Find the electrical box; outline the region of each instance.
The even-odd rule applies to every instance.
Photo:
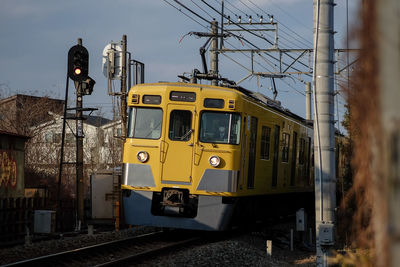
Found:
[[[302,208],[296,212],[296,230],[299,231],[306,231],[307,223],[307,218],[305,210]]]
[[[319,228],[319,237],[320,245],[325,246],[329,246],[334,245],[334,224],[328,223],[324,224],[320,224],[318,230]]]
[[[56,222],[56,212],[51,210],[35,210],[34,215],[34,232],[37,233],[53,233],[55,232]]]

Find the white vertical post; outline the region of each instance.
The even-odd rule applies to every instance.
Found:
[[[334,75],[333,67],[334,67],[333,12],[333,0],[314,0],[314,71],[313,75],[314,97],[314,144],[315,166],[315,188],[316,230],[317,266],[326,266],[328,249],[334,245],[334,233],[336,198],[336,183],[334,145]]]
[[[267,255],[271,257],[272,255],[272,240],[267,240],[266,243],[266,249]]]

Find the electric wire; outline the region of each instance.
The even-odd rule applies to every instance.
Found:
[[[286,40],[288,43],[293,45],[296,46],[296,45],[294,41],[297,41],[297,42],[306,46],[306,47],[310,45],[299,40],[294,38],[294,39],[295,40],[293,41],[283,36],[280,36],[279,40],[280,39]],[[245,16],[249,17],[249,15],[235,6],[228,2],[226,2],[230,5],[235,8],[240,12],[244,14]],[[281,30],[282,33],[293,38],[292,35],[283,30]],[[252,9],[247,5],[241,1],[241,3],[248,7],[249,9],[258,15],[257,12]],[[269,33],[268,31],[266,35],[272,38],[274,38],[269,35]],[[238,17],[235,13],[230,10],[231,13],[235,14],[236,17]],[[274,17],[271,15],[266,13],[269,17]],[[280,42],[282,43],[288,46],[285,42]],[[218,0],[213,0],[215,1],[219,4]],[[280,23],[279,21],[275,19],[276,21]]]
[[[212,23],[210,22],[198,14],[181,3],[179,1],[175,0],[174,1],[190,12],[203,20],[209,23]],[[177,8],[165,0],[163,0],[172,6],[179,11],[187,16],[189,16],[181,10],[182,9]],[[239,39],[243,39],[242,37],[232,33],[231,34]],[[195,20],[193,20],[197,23],[201,25],[202,24]],[[244,40],[247,42],[251,44],[252,43],[247,40]],[[230,44],[229,41],[228,44]],[[253,46],[255,46],[254,44]]]
[[[275,21],[279,22],[279,24],[288,29],[292,32],[292,34],[290,34],[283,30],[281,30],[282,33],[294,39],[294,41],[306,46],[306,47],[312,45],[312,43],[303,37],[299,35],[288,27],[275,18],[274,17],[273,15],[267,13],[257,6],[260,10],[264,12],[265,14],[271,18],[274,18]],[[246,4],[243,1],[239,0],[240,2],[241,3],[248,8],[253,12],[257,14],[257,12]],[[283,36],[280,36],[280,39],[283,39],[292,44],[296,44],[294,42]],[[294,34],[307,42],[307,43],[304,42],[298,39],[293,37],[293,34]],[[253,4],[255,5],[254,2]]]
[[[209,27],[204,25],[193,18],[185,13],[179,8],[175,6],[166,0],[162,0],[165,2],[169,5],[171,6],[183,14],[190,19],[203,27],[207,29],[209,29]]]
[[[204,0],[200,0],[217,13],[222,16],[226,18],[226,15],[223,14],[217,10],[209,4]],[[234,22],[231,22],[240,28],[253,35],[257,37],[261,37],[260,36],[246,29],[239,24]],[[255,48],[259,50],[260,50],[260,48],[249,41],[245,38],[241,38],[245,41],[250,44]],[[280,62],[280,59],[277,58],[271,55],[266,53],[266,55]],[[295,59],[286,52],[282,52],[285,54],[289,57],[293,59]],[[302,72],[292,66],[291,68],[299,72]],[[309,67],[300,61],[299,63],[305,66],[305,67]],[[287,66],[289,65],[284,62],[282,63]],[[234,33],[230,32],[232,35],[236,35]],[[228,32],[229,32],[229,30],[225,30]],[[268,39],[262,38],[263,39],[267,40]],[[270,41],[267,42],[271,43]],[[279,47],[278,50],[280,50]],[[178,0],[174,0],[176,1]]]
[[[174,1],[188,11],[204,21],[211,23],[211,22],[207,20],[203,17],[177,0],[174,0]],[[230,34],[238,38],[243,40],[248,44],[256,48],[257,49],[261,49],[255,45],[247,39],[230,32]],[[182,13],[189,17],[191,16],[189,16],[180,9],[174,6],[167,1],[163,0],[164,1]],[[217,13],[221,15],[223,15],[222,14],[203,0],[201,1],[204,3],[212,9]],[[259,62],[255,61],[258,65],[269,71],[271,71],[264,67],[266,66],[261,65]],[[271,55],[267,54],[265,54],[278,61],[280,60],[275,57]],[[250,31],[238,25],[241,28],[250,33],[252,33]],[[207,27],[206,27],[197,21],[193,20],[197,23],[201,25],[206,28],[209,28]],[[299,72],[301,71],[293,67],[290,67]],[[244,55],[250,58],[249,56],[242,52]],[[285,62],[281,62],[285,65],[288,66]],[[253,33],[255,36],[259,37],[258,35]],[[228,41],[227,43],[231,45]],[[233,23],[237,25],[237,24],[233,22]],[[220,27],[218,26],[218,28],[222,28]]]
[[[190,0],[190,1],[205,13],[212,19],[216,19],[212,16],[210,15],[212,14],[210,14],[205,10],[198,4],[194,1],[192,0]]]
[[[281,22],[275,18],[274,18],[276,21],[280,23],[280,25],[281,25],[288,30],[301,39],[302,39],[308,43],[309,45],[311,44],[312,46],[312,42],[310,42],[310,41],[306,39],[302,36],[298,34],[294,31]],[[256,7],[259,9],[265,14],[270,17],[273,16],[271,15],[266,12],[259,6],[251,0],[247,0],[251,3]]]

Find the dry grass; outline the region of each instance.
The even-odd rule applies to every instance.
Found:
[[[362,24],[361,28],[357,30],[357,37],[362,48],[359,57],[359,61],[356,72],[351,81],[350,88],[346,88],[348,99],[350,115],[350,133],[353,149],[352,167],[354,172],[354,179],[353,186],[345,197],[341,207],[342,212],[351,209],[355,209],[354,215],[352,219],[352,242],[351,247],[356,247],[365,251],[374,251],[377,253],[362,253],[358,251],[342,254],[336,254],[341,266],[387,266],[387,238],[384,234],[384,221],[387,217],[387,208],[385,199],[386,191],[383,182],[378,180],[381,176],[378,166],[383,166],[382,158],[377,156],[382,154],[382,145],[381,141],[382,127],[379,117],[380,109],[378,74],[377,41],[376,36],[376,1],[363,1],[360,13]]]

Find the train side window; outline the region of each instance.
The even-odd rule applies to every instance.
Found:
[[[292,151],[291,164],[291,172],[290,185],[293,186],[295,185],[296,173],[296,168],[297,150],[297,132],[293,131]]]
[[[200,133],[199,138],[201,142],[209,143],[232,144],[238,145],[240,141],[241,118],[240,114],[234,113],[207,111],[201,112]]]
[[[311,160],[313,164],[314,158],[313,160],[313,154],[311,159],[311,155],[312,151],[311,144],[311,139],[309,136],[307,139],[307,150],[306,167],[306,173],[309,181],[309,185],[311,185],[311,177],[312,179],[310,168]]]
[[[299,156],[299,164],[303,165],[305,160],[305,140],[304,138],[300,138]]]
[[[289,148],[290,136],[288,133],[283,133],[282,140],[283,141],[282,148],[282,162],[288,163],[289,152]]]
[[[257,135],[257,131],[258,119],[255,117],[251,116],[250,123],[250,134],[249,153],[249,157],[248,176],[248,180],[247,187],[250,188],[254,188],[255,168],[256,160],[256,151]]]
[[[187,110],[173,110],[170,114],[169,135],[169,139],[175,141],[186,141],[190,140],[192,131],[192,112]]]
[[[277,186],[278,174],[278,167],[279,149],[279,141],[280,131],[280,127],[279,125],[275,125],[274,129],[274,133],[273,152],[273,160],[272,179],[272,186],[275,187]]]
[[[260,158],[262,159],[269,160],[270,158],[270,142],[271,128],[264,126],[262,126],[261,141],[261,153]]]

